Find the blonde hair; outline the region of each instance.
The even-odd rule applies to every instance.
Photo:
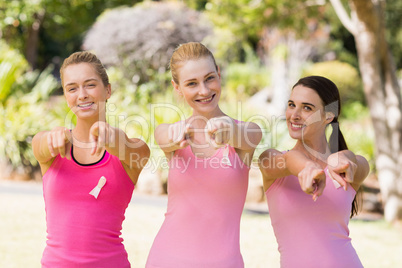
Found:
[[[191,60],[195,60],[206,57],[210,57],[213,60],[216,70],[218,70],[218,68],[214,57],[210,50],[202,44],[198,42],[189,42],[180,45],[176,48],[171,57],[169,66],[170,68],[173,81],[177,84],[179,84],[178,69],[187,61]]]
[[[105,86],[109,85],[109,78],[103,65],[96,55],[87,51],[83,51],[79,52],[76,52],[72,54],[67,58],[64,61],[60,69],[60,75],[63,86],[63,73],[66,68],[71,65],[75,64],[84,63],[88,63],[92,65],[94,67],[95,71],[100,77],[104,85]]]

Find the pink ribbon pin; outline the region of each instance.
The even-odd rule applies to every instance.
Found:
[[[94,196],[97,200],[98,194],[99,196],[100,191],[102,188],[106,183],[106,179],[103,175],[99,180],[98,184],[91,190],[89,194]]]

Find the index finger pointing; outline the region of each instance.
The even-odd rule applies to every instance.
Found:
[[[51,134],[49,133],[47,137],[48,148],[50,153],[52,157],[56,157],[54,156],[56,155],[53,148],[53,143]]]
[[[328,169],[328,174],[332,180],[333,180],[337,182],[342,186],[344,190],[347,190],[347,184],[346,182],[341,176],[334,172]]]

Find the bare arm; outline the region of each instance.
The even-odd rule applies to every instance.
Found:
[[[69,130],[63,127],[57,127],[49,131],[44,131],[37,133],[34,137],[32,141],[33,154],[39,163],[41,167],[42,175],[47,171],[54,159],[59,153],[61,157],[71,158],[67,150],[69,144],[71,140],[71,134]]]
[[[259,167],[263,177],[264,192],[274,183],[275,179],[283,177],[290,175],[290,173],[286,166],[284,154],[274,149],[268,149],[261,154],[259,158]]]
[[[187,124],[183,121],[182,121],[171,124],[161,124],[156,127],[154,135],[156,141],[162,150],[169,159],[173,152],[179,149],[181,149],[189,145],[188,139],[189,140],[193,134],[193,129],[191,125]]]
[[[289,175],[293,175],[297,176],[302,190],[308,194],[312,194],[314,200],[321,195],[325,187],[325,174],[322,168],[316,163],[307,158],[305,155],[295,150],[289,151],[284,154],[274,149],[270,149],[261,154],[259,164],[263,177],[264,190],[266,191],[273,183],[275,179],[284,177]]]
[[[128,138],[125,132],[121,129],[112,127],[105,122],[97,122],[90,128],[90,138],[94,143],[92,154],[99,154],[105,149],[111,154],[119,158],[124,166],[127,173],[131,179],[135,184],[141,171],[149,159],[150,151],[146,143],[140,139]]]
[[[246,151],[253,150],[257,147],[260,142],[262,138],[262,133],[260,127],[256,124],[252,122],[243,122],[235,123],[234,121],[234,126],[233,135],[229,142],[229,144],[235,148]]]
[[[223,116],[221,117],[216,117],[211,119],[207,122],[206,131],[208,135],[209,139],[213,145],[217,148],[221,147],[227,144],[237,149],[245,151],[254,151],[257,146],[261,140],[262,136],[261,130],[259,126],[252,122],[242,122],[236,123],[234,119],[233,119],[228,116]]]
[[[296,150],[291,150],[285,154],[285,159],[286,165],[290,173],[298,177],[301,188],[305,193],[312,195],[314,201],[322,194],[325,188],[326,184],[326,178],[325,173],[322,167],[317,163],[313,161],[307,157],[302,153]]]

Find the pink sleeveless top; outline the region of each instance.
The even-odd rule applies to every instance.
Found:
[[[130,201],[134,189],[134,185],[117,157],[105,152],[102,160],[97,163],[89,165],[81,165],[74,161],[57,156],[49,169],[43,177],[43,193],[45,202],[47,229],[47,240],[41,263],[42,267],[59,268],[75,267],[90,268],[130,267],[126,252],[122,243],[121,232],[125,211]],[[101,189],[97,198],[89,194],[103,175],[106,179],[106,183]]]
[[[168,178],[168,205],[163,224],[155,239],[149,254],[146,266],[148,268],[240,268],[244,267],[239,244],[240,220],[246,196],[248,184],[248,166],[242,162],[234,148],[229,146],[218,149],[214,155],[208,158],[197,158],[193,153],[190,146],[176,151],[174,157],[169,161],[170,168]],[[226,165],[222,160],[226,153],[232,165]]]
[[[336,188],[326,169],[326,186],[323,194],[314,202],[311,196],[302,191],[297,177],[293,175],[277,179],[266,192],[271,222],[278,244],[278,249],[280,253],[281,268],[309,268],[313,267],[332,268],[348,268],[363,267],[351,243],[348,226],[352,202],[356,193],[354,189],[348,184],[348,191],[344,191],[342,187]]]

